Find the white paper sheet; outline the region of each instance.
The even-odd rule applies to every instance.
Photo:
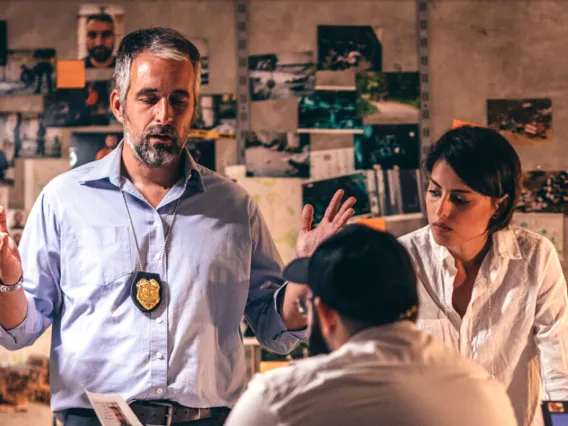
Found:
[[[101,394],[86,392],[86,393],[99,420],[103,426],[143,426],[122,396],[115,394]]]
[[[301,219],[302,205],[302,184],[307,180],[296,178],[237,178],[237,182],[245,188],[257,203],[265,220],[283,261],[287,263],[296,258],[295,246]]]

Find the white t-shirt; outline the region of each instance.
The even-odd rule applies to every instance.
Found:
[[[313,426],[368,426],[372,425],[415,426],[512,426],[516,423],[511,405],[502,384],[490,378],[484,369],[457,354],[437,340],[419,331],[413,323],[406,321],[365,330],[355,335],[339,349],[328,355],[323,355],[302,360],[292,365],[256,375],[251,381],[247,390],[235,406],[224,426],[286,426],[290,425]]]
[[[568,307],[566,283],[558,256],[551,242],[537,234],[514,225],[493,234],[491,247],[481,266],[475,282],[470,304],[463,319],[452,307],[453,284],[456,273],[455,262],[448,250],[435,242],[428,226],[398,239],[411,254],[419,282],[420,311],[417,325],[422,330],[437,337],[466,357],[475,361],[506,386],[519,426],[535,426],[543,424],[540,400],[568,400]]]

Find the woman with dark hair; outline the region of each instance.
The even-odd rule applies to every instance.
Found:
[[[447,132],[431,148],[425,161],[429,182],[426,197],[428,225],[400,239],[411,255],[419,281],[420,310],[418,327],[441,339],[460,353],[484,366],[491,375],[506,386],[520,426],[543,425],[540,400],[568,400],[568,307],[566,283],[558,256],[552,244],[542,236],[509,224],[522,188],[522,174],[520,160],[512,146],[498,133],[488,128],[465,126]]]

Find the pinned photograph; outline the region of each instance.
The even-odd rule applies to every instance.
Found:
[[[344,133],[362,133],[362,127],[361,120],[357,117],[356,102],[356,92],[351,90],[317,90],[311,95],[300,98],[298,109],[298,132],[305,133],[323,133],[327,132]]]
[[[76,132],[72,134],[71,145],[69,155],[69,163],[71,168],[76,168],[93,161],[101,160],[114,150],[118,145],[123,137],[122,133],[111,132],[91,133],[82,133]]]
[[[87,81],[85,87],[80,89],[59,89],[51,97],[46,97],[44,107],[47,126],[52,127],[83,126],[95,125],[104,126],[117,123],[110,107],[110,96],[113,86],[113,82],[109,80],[103,80],[101,81]]]
[[[362,118],[364,124],[396,124],[419,123],[420,97],[419,72],[397,72],[387,73],[365,72],[356,75],[357,101],[357,109],[358,117]]]
[[[196,139],[190,138],[186,146],[195,162],[200,165],[214,171],[216,170],[216,140],[212,139]]]
[[[124,9],[119,6],[109,5],[109,6],[85,4],[79,7],[77,36],[78,44],[78,55],[79,59],[84,60],[86,69],[98,69],[115,68],[116,56],[119,44],[125,32],[124,27]]]
[[[396,166],[390,169],[383,169],[379,166],[376,166],[373,173],[376,184],[376,193],[378,200],[380,215],[385,216],[414,215],[422,216],[423,205],[422,190],[422,181],[419,169],[400,169]]]
[[[9,229],[24,229],[25,223],[26,223],[27,215],[26,211],[21,209],[8,209],[7,216],[8,217],[7,224]]]
[[[487,100],[487,115],[488,127],[498,131],[512,144],[516,144],[529,143],[529,144],[549,142],[552,140],[552,103],[550,99],[533,99],[511,100],[500,99],[502,100]]]
[[[56,158],[61,157],[61,153],[63,140],[63,134],[61,129],[50,129],[45,127],[41,114],[33,113],[0,113],[0,183],[10,184],[14,183],[15,175],[14,167],[16,158],[20,157],[25,158]]]
[[[44,118],[42,113],[0,113],[0,141],[2,154],[9,164],[13,164],[15,158],[19,157],[28,158],[39,158],[43,157],[56,158],[61,157],[63,133],[61,129],[51,129],[46,127]],[[4,162],[0,159],[0,163]]]
[[[19,244],[21,240],[23,232],[24,231],[19,229],[9,230],[10,235],[14,241],[17,247]]]
[[[523,187],[520,200],[515,210],[522,212],[527,213],[537,212],[544,213],[559,213],[568,214],[568,171],[549,171],[535,170],[524,172]]]
[[[313,52],[299,52],[297,53],[286,53],[270,54],[249,56],[249,73],[250,95],[251,101],[259,101],[283,99],[308,95],[314,92],[316,77],[316,67],[313,58]]]
[[[83,89],[60,89],[55,91],[53,95],[45,98],[44,105],[45,125],[49,127],[86,126],[91,123],[89,106],[87,104],[87,92],[84,87]]]
[[[55,49],[45,48],[45,49],[11,50],[7,50],[7,58],[6,65],[0,67],[0,95],[29,95],[33,94],[50,95],[56,90],[55,81],[56,53]]]
[[[26,158],[38,158],[42,157],[55,158],[60,158],[62,155],[62,143],[63,133],[61,129],[51,128],[46,127],[43,114],[31,113],[17,113],[18,120],[13,132],[19,131],[19,138],[15,137],[15,156]]]
[[[317,29],[318,53],[318,70],[341,71],[341,70],[352,69],[356,72],[361,72],[367,70],[382,71],[382,45],[381,41],[382,31],[379,27],[365,26],[343,26],[319,25]]]
[[[113,81],[108,80],[106,81],[87,81],[85,89],[85,103],[88,109],[90,125],[99,125],[104,126],[117,123],[110,107],[110,95],[114,86]]]
[[[7,224],[9,233],[12,238],[17,246],[19,244],[27,218],[27,214],[25,210],[17,209],[8,209],[7,214]]]
[[[336,191],[340,189],[344,191],[343,201],[352,196],[358,200],[352,208],[355,210],[354,217],[371,214],[366,174],[364,172],[360,172],[328,179],[308,182],[302,185],[302,193],[303,205],[310,204],[314,207],[314,218],[313,222],[314,226],[321,222],[327,207]]]
[[[417,124],[404,124],[400,125],[367,125],[363,126],[363,133],[354,136],[355,168],[359,170],[364,169],[373,169],[374,165],[379,165],[384,169],[389,169],[396,166],[402,169],[415,169],[419,168],[420,151],[419,128]]]
[[[310,178],[314,180],[320,180],[330,178],[341,175],[346,175],[355,171],[354,164],[354,149],[352,148],[344,148],[323,150],[311,151],[310,156]]]
[[[216,94],[214,95],[201,95],[199,99],[199,103],[196,114],[196,120],[191,129],[206,130],[210,130],[227,135],[235,135],[236,129],[237,103],[235,94]],[[211,137],[205,137],[205,139],[214,139]]]
[[[284,177],[307,178],[310,176],[310,138],[309,134],[299,134],[294,132],[284,133],[265,131],[247,132],[245,143],[245,158],[247,173],[248,177]]]
[[[13,113],[11,114],[0,114],[0,184],[13,184],[15,177],[15,169],[14,171],[16,153],[15,142],[16,139],[20,139],[20,132],[15,129],[18,122],[18,113]]]

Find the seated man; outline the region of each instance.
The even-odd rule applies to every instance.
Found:
[[[227,419],[225,426],[320,425],[475,426],[512,426],[517,425],[510,401],[502,385],[491,379],[486,371],[417,329],[415,323],[418,311],[417,280],[405,249],[390,234],[373,230],[361,225],[350,225],[320,244],[311,258],[298,258],[285,268],[284,275],[290,281],[309,285],[312,293],[306,303],[309,327],[309,347],[314,357],[299,361],[295,364],[255,376]]]

